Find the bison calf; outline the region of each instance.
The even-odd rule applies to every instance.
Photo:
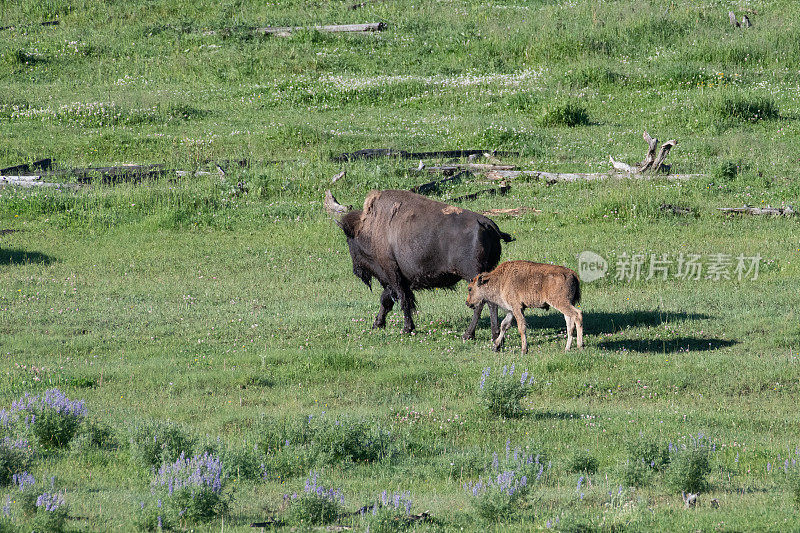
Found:
[[[506,261],[490,272],[480,274],[471,280],[468,287],[467,305],[472,308],[488,303],[493,303],[509,311],[502,322],[499,335],[495,340],[494,349],[499,351],[512,319],[516,319],[518,329],[521,335],[522,353],[527,353],[526,322],[523,313],[524,308],[555,308],[565,315],[567,330],[567,338],[566,350],[571,349],[573,328],[577,328],[577,343],[579,348],[583,348],[583,325],[582,312],[574,306],[580,301],[580,280],[575,272],[562,266],[522,261]]]

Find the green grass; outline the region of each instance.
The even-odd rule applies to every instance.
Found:
[[[345,496],[345,513],[374,502],[382,493],[411,491],[412,513],[430,511],[434,521],[414,526],[421,530],[582,530],[651,531],[713,529],[786,531],[799,528],[796,510],[798,418],[791,407],[800,387],[798,222],[793,218],[723,217],[716,206],[798,204],[799,130],[797,13],[790,1],[752,3],[754,27],[740,32],[727,23],[728,4],[629,0],[623,2],[375,3],[351,12],[345,2],[260,4],[243,2],[1,2],[0,45],[0,168],[51,156],[63,167],[162,162],[170,168],[211,171],[210,175],[63,191],[0,189],[0,231],[0,272],[0,407],[55,386],[87,404],[89,421],[113,432],[112,446],[101,447],[83,432],[70,450],[38,449],[31,470],[39,481],[55,476],[69,506],[69,531],[130,530],[150,493],[151,471],[138,460],[137,428],[169,423],[187,433],[195,451],[211,446],[231,465],[225,529],[240,531],[283,511],[284,494],[300,493],[311,468]],[[668,158],[674,172],[707,175],[687,181],[558,183],[514,180],[508,195],[463,203],[468,209],[531,206],[542,212],[495,219],[516,241],[505,246],[503,258],[552,262],[575,268],[578,253],[593,250],[615,267],[624,254],[725,254],[763,257],[757,280],[599,280],[582,286],[587,349],[563,353],[565,324],[558,313],[529,311],[529,355],[521,357],[519,336],[511,330],[502,353],[491,352],[486,316],[473,343],[459,339],[469,319],[463,287],[419,293],[416,335],[400,335],[402,316],[392,312],[385,331],[370,330],[379,298],[354,277],[343,234],[321,211],[322,194],[330,187],[341,203],[359,205],[370,188],[408,188],[428,179],[408,170],[417,164],[391,159],[334,164],[329,155],[375,146],[408,150],[499,149],[521,152],[507,161],[529,170],[594,172],[609,169],[608,156],[632,163],[644,155],[643,131],[679,142]],[[393,452],[377,460],[321,460],[324,437],[263,455],[269,421],[297,424],[308,418],[356,420],[390,432]],[[462,485],[489,473],[493,452],[504,457],[507,444],[546,456],[550,471],[497,522],[483,518]],[[485,366],[496,373],[512,363],[535,378],[520,418],[494,417],[481,402],[478,384]],[[682,483],[677,467],[629,467],[633,450],[690,445],[700,432],[713,448],[709,472]],[[386,20],[386,32],[362,36],[302,32],[288,38],[254,36],[249,26],[347,23]],[[704,487],[700,508],[685,512],[677,486]],[[443,201],[486,187],[469,180],[440,191]],[[209,160],[250,160],[220,178]],[[692,208],[690,217],[661,210],[662,203]],[[24,527],[26,520],[13,504],[11,525]],[[330,178],[345,167],[348,175],[331,187]],[[268,471],[262,479],[254,473],[263,458]],[[675,463],[691,473],[688,453]],[[219,517],[198,530],[219,530]],[[357,516],[340,521],[363,528]],[[4,486],[0,499],[17,494]],[[38,25],[57,17],[59,26]]]

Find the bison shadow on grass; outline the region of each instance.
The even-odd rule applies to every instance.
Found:
[[[645,311],[615,312],[595,311],[584,309],[584,329],[588,339],[588,346],[595,346],[603,350],[614,351],[626,350],[635,352],[666,353],[685,351],[707,351],[736,345],[739,341],[714,338],[681,336],[662,339],[628,339],[602,338],[603,335],[614,334],[629,328],[646,327],[656,327],[671,323],[680,323],[686,321],[706,320],[712,318],[708,314],[651,310]],[[563,333],[565,329],[563,316],[559,313],[533,313],[526,317],[527,326],[534,335],[545,330],[555,330],[559,333]],[[483,317],[481,325],[485,327],[488,319]]]
[[[10,249],[0,248],[0,266],[5,265],[43,264],[44,265],[48,265],[55,261],[53,257],[37,252],[33,252],[14,249]]]

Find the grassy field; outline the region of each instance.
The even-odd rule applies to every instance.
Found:
[[[800,530],[800,415],[795,411],[800,384],[800,233],[796,217],[725,217],[716,207],[798,204],[800,160],[800,15],[789,1],[509,1],[375,2],[353,11],[348,1],[255,3],[163,0],[0,2],[0,168],[52,156],[62,168],[140,163],[213,174],[63,190],[0,188],[0,420],[0,531],[252,530],[250,524],[276,519],[275,528],[314,528],[321,521],[365,530],[786,531]],[[322,194],[330,187],[341,203],[358,205],[372,188],[407,188],[430,179],[413,171],[418,162],[390,158],[337,164],[330,155],[366,148],[425,150],[483,149],[519,152],[503,160],[528,170],[597,172],[609,169],[608,157],[632,163],[643,157],[642,130],[679,143],[668,156],[674,173],[703,175],[683,182],[664,179],[556,183],[515,178],[507,195],[460,203],[468,209],[531,207],[539,211],[493,219],[517,240],[504,246],[503,259],[530,259],[578,268],[577,255],[590,250],[608,260],[609,275],[582,286],[587,348],[564,353],[565,329],[561,314],[529,310],[529,354],[521,356],[519,335],[510,330],[504,351],[492,353],[486,316],[473,343],[460,340],[469,319],[465,287],[419,293],[415,335],[401,335],[402,315],[393,312],[384,331],[370,329],[379,298],[354,277],[343,234],[321,209]],[[342,35],[303,31],[286,38],[254,35],[253,26],[387,22],[387,30],[373,35]],[[170,491],[182,473],[181,452],[187,460],[207,452],[221,461],[220,492],[197,484]],[[680,256],[699,255],[703,270],[698,280],[677,277]],[[488,186],[469,179],[434,196],[444,201]],[[642,276],[616,280],[632,255],[643,254]],[[761,257],[756,274],[736,275],[737,257]],[[653,254],[669,261],[668,279],[648,275]],[[521,409],[498,413],[491,400],[522,396]],[[753,28],[732,28],[727,11],[750,17]],[[219,177],[212,161],[249,161]],[[59,403],[42,395],[54,388],[84,405]],[[680,492],[700,492],[698,508],[685,509]],[[725,277],[712,274],[715,253],[728,260]],[[62,500],[48,508],[32,501],[45,492]],[[691,208],[690,216],[663,210],[662,203]],[[217,466],[188,461],[211,477]],[[346,168],[347,176],[331,186],[331,177]]]

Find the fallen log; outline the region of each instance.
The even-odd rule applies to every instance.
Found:
[[[436,166],[424,167],[428,172],[435,173],[437,172],[442,173],[452,173],[461,170],[480,171],[503,170],[513,170],[517,167],[513,165],[491,164],[485,164],[467,163],[465,164],[453,164]]]
[[[477,199],[479,196],[486,195],[492,196],[499,195],[504,195],[510,190],[510,186],[505,183],[501,183],[499,187],[487,189],[473,193],[465,195],[450,199],[449,201],[455,203],[457,202],[470,201]]]
[[[663,211],[668,211],[680,215],[689,215],[694,213],[693,209],[689,207],[683,207],[665,203],[660,205],[659,209]]]
[[[611,179],[619,180],[626,179],[640,179],[645,180],[652,179],[685,180],[707,176],[700,174],[679,174],[657,175],[644,175],[633,173],[625,175],[617,173],[558,173],[534,171],[510,170],[497,170],[487,173],[487,178],[492,179],[510,179],[524,177],[534,180],[542,180],[549,184],[553,184],[559,182],[589,181]]]
[[[343,162],[361,159],[372,159],[386,157],[395,157],[403,159],[422,159],[445,158],[463,158],[473,156],[483,156],[487,150],[457,150],[441,151],[419,152],[409,152],[404,150],[386,149],[363,149],[349,153],[343,153],[335,156],[331,156],[332,161]],[[515,157],[520,155],[516,152],[492,152],[497,156],[505,156]]]
[[[730,214],[768,215],[783,216],[788,216],[795,215],[796,213],[792,206],[778,207],[767,206],[765,207],[756,207],[744,205],[745,206],[733,208],[716,208],[720,211]]]
[[[382,21],[377,23],[334,25],[304,26],[298,27],[263,27],[254,29],[256,33],[276,35],[277,36],[288,36],[297,31],[316,31],[324,33],[370,33],[383,31],[387,25]]]
[[[46,182],[42,181],[42,176],[36,175],[10,176],[4,175],[0,175],[0,187],[13,186],[28,188],[39,187],[54,188],[77,189],[81,187],[81,184],[77,183],[60,183]]]
[[[31,163],[22,164],[2,169],[0,169],[0,175],[24,174],[31,173],[36,170],[46,171],[51,169],[53,164],[53,158],[46,158],[44,159],[38,160]]]
[[[420,194],[428,194],[438,192],[440,191],[442,186],[449,184],[451,185],[460,183],[464,175],[469,175],[470,173],[466,171],[461,171],[453,176],[421,184],[410,188],[409,191]]]
[[[54,20],[52,21],[46,21],[39,23],[38,24],[38,25],[45,26],[52,26],[59,25],[59,20]],[[14,25],[10,26],[0,27],[0,31],[7,30],[12,30],[16,28]]]

